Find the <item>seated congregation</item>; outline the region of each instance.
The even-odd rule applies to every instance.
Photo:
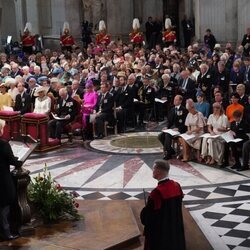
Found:
[[[28,113],[35,117],[43,114],[48,120],[48,137],[61,141],[63,133],[73,134],[75,130],[80,131],[84,139],[102,139],[111,132],[116,134],[128,132],[132,127],[134,131],[144,131],[148,124],[154,123],[165,127],[159,134],[159,139],[163,146],[165,160],[177,156],[184,161],[195,160],[211,165],[227,166],[234,160],[233,168],[240,170],[248,170],[249,146],[250,118],[250,60],[240,45],[234,52],[231,44],[227,44],[224,51],[218,46],[213,50],[207,47],[196,43],[188,47],[186,51],[180,51],[174,45],[164,48],[158,44],[150,50],[146,48],[129,44],[120,44],[113,41],[109,46],[90,44],[81,53],[76,49],[65,54],[47,49],[42,53],[32,54],[22,58],[10,57],[3,53],[0,56],[1,75],[0,82],[0,110],[14,110],[24,117]],[[239,161],[243,150],[243,165]]]

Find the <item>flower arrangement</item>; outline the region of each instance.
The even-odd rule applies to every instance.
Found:
[[[77,209],[79,205],[75,200],[74,194],[70,194],[65,191],[56,181],[52,179],[51,174],[48,170],[46,164],[42,175],[39,173],[30,184],[29,189],[28,195],[30,200],[39,213],[45,221],[50,222],[57,220],[63,216],[70,215],[75,219],[79,219],[80,217]]]

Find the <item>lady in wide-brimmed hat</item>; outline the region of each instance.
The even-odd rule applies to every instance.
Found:
[[[1,91],[0,98],[0,110],[3,110],[4,108],[4,106],[11,107],[12,105],[12,99],[10,95],[9,93],[8,95],[8,85],[5,83],[1,83],[0,86],[0,93]]]
[[[35,98],[36,96],[35,103],[35,107],[33,112],[35,113],[44,114],[49,114],[51,109],[51,101],[50,97],[47,96],[48,88],[48,87],[41,86],[37,88],[34,94]]]

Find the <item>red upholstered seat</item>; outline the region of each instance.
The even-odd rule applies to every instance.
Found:
[[[27,113],[23,115],[24,118],[39,119],[47,118],[48,116],[45,114],[31,113]]]
[[[20,134],[20,124],[21,116],[19,112],[15,111],[0,111],[0,119],[2,119],[6,121],[6,125],[4,129],[4,133],[2,137],[3,138],[7,140],[9,140],[12,138],[17,139]]]
[[[10,116],[8,117],[13,116],[19,115],[19,112],[17,111],[0,111],[0,116]]]

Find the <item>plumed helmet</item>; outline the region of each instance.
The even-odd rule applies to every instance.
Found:
[[[171,19],[170,18],[166,18],[165,21],[165,29],[167,29],[171,28],[172,24],[171,23]]]
[[[63,31],[64,33],[67,28],[68,32],[70,30],[69,27],[69,23],[68,22],[64,22],[63,27]]]
[[[133,25],[132,23],[133,30],[138,30],[140,27],[140,23],[138,18],[134,18],[133,21]]]
[[[30,22],[27,22],[24,29],[24,32],[28,32],[27,31],[31,33],[32,31],[32,26]]]
[[[106,30],[106,26],[104,20],[101,20],[99,23],[99,31],[103,31]]]

